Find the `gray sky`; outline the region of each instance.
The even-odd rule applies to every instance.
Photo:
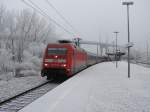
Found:
[[[100,40],[97,38],[101,37],[101,40],[106,41],[107,39],[110,43],[111,42],[115,39],[115,35],[112,33],[115,31],[119,31],[120,33],[118,36],[118,40],[120,44],[124,44],[127,43],[127,27],[126,6],[122,6],[122,1],[120,0],[49,0],[65,17],[80,33],[79,37],[83,38],[83,40],[91,40],[96,41]],[[135,43],[135,47],[139,46],[144,48],[145,44],[148,39],[150,44],[150,12],[149,14],[150,6],[150,0],[134,0],[134,4],[130,9],[131,36],[131,41]],[[55,11],[46,4],[45,0],[31,0],[34,2],[38,5],[44,10],[54,19],[59,23],[63,25],[68,29],[71,30],[70,28],[66,27],[65,23],[56,15]],[[29,8],[21,2],[21,0],[0,0],[0,4],[3,4],[7,6],[7,8],[12,9],[16,9]],[[69,35],[63,35],[63,37],[71,38],[69,36]],[[56,29],[63,34],[64,34],[61,29]]]

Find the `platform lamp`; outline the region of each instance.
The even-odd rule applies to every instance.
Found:
[[[129,24],[130,26],[129,22],[130,24],[129,19],[129,6],[134,4],[132,1],[130,2],[122,2],[122,5],[126,5],[127,7],[127,22],[128,36],[128,45],[130,42],[130,28]],[[128,78],[130,78],[130,47],[132,46],[128,46]]]

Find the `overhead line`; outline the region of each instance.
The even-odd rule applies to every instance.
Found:
[[[34,3],[31,0],[28,0],[31,4],[28,3],[28,2],[26,2],[25,0],[22,0],[22,2],[31,8],[34,9],[36,12],[40,13],[42,16],[46,17],[49,21],[52,21],[56,25],[62,29],[69,34],[72,35],[74,37],[74,34],[66,29],[66,28],[65,28],[54,20],[48,15],[39,6]],[[31,5],[32,4],[32,5]]]
[[[40,7],[30,0],[28,0],[29,2],[43,13],[47,16],[50,20],[51,21],[57,25],[57,26],[61,28],[68,33],[74,36],[74,34],[73,33],[69,31],[58,23],[54,20],[47,14],[43,11]]]
[[[78,31],[73,27],[73,25],[71,25],[69,21],[56,9],[52,3],[51,4],[49,0],[45,0],[51,8],[53,8],[55,11],[66,23],[67,24],[76,32]]]
[[[49,0],[45,0],[51,8],[53,8],[55,11],[66,23],[67,24],[71,27],[73,31],[81,36],[81,32],[80,32],[67,20],[57,9]]]

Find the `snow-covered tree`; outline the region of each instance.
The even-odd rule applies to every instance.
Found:
[[[47,21],[47,20],[40,16],[34,11],[28,10],[29,9],[24,9],[21,11],[13,11],[7,10],[2,4],[0,7],[0,75],[1,73],[10,72],[14,72],[16,77],[21,76],[25,73],[37,73],[40,69],[42,56],[47,43],[51,41],[57,40],[57,37],[54,31],[54,28],[51,23]]]

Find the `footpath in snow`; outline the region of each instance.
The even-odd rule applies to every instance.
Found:
[[[129,80],[127,77],[127,63],[125,62],[119,62],[119,66],[117,70],[115,67],[115,64],[111,62],[107,62],[109,63],[101,63],[91,67],[83,71],[75,76],[71,78],[54,89],[37,100],[21,110],[18,112],[150,112],[150,68],[146,68],[138,65],[132,64],[131,67],[131,77]]]

